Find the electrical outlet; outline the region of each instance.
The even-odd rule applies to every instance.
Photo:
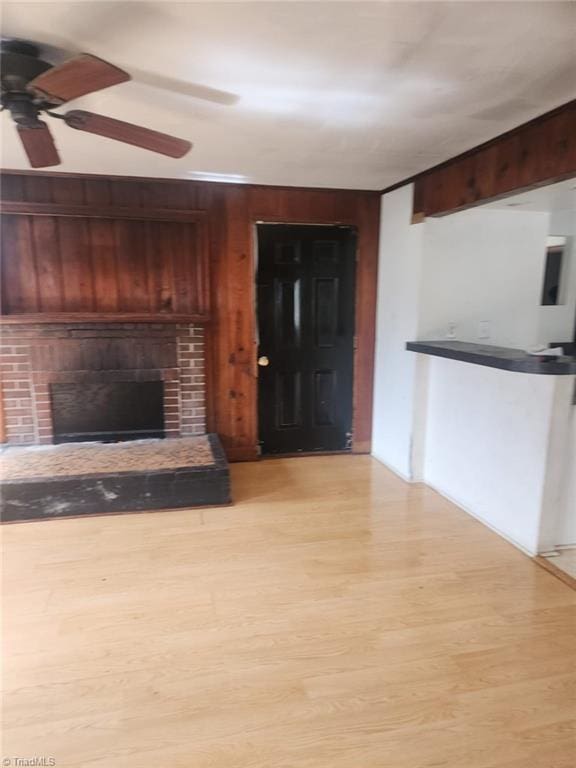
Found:
[[[491,334],[490,329],[490,321],[486,320],[481,320],[483,321],[479,321],[478,328],[478,338],[483,339],[489,339]]]
[[[453,339],[456,337],[456,322],[454,321],[449,321],[447,324],[446,338]]]

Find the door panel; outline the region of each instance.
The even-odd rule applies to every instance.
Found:
[[[314,278],[314,310],[315,314],[314,321],[314,326],[317,346],[325,348],[334,347],[337,340],[336,336],[337,328],[338,302],[338,280],[335,278]]]
[[[268,358],[270,364],[259,368],[259,426],[261,447],[264,454],[338,450],[349,450],[351,439],[353,367],[354,313],[355,232],[352,228],[297,225],[258,225],[258,270],[257,279],[258,301],[259,355]]]
[[[335,414],[337,405],[336,400],[336,372],[332,370],[316,371],[314,375],[314,422],[315,426],[335,426]]]
[[[276,411],[278,415],[277,428],[281,429],[298,427],[302,426],[301,394],[301,377],[299,372],[279,372],[276,376],[276,381],[277,389],[276,394],[278,405]]]
[[[276,329],[276,344],[281,347],[300,345],[300,279],[282,279],[280,280],[275,280],[277,312],[275,317]]]

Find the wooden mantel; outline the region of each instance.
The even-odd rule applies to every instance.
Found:
[[[0,325],[76,323],[152,323],[175,324],[208,324],[210,320],[209,315],[197,315],[173,313],[169,314],[157,313],[89,313],[59,312],[61,313],[28,313],[5,315],[0,315]]]

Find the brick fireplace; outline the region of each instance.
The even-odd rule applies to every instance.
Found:
[[[59,385],[75,385],[86,388],[88,394],[118,383],[139,382],[162,382],[164,426],[164,435],[168,438],[193,436],[205,433],[205,373],[204,334],[202,326],[167,323],[95,323],[67,322],[48,324],[11,323],[2,326],[2,343],[0,347],[6,442],[13,445],[48,444],[54,442],[53,393]]]

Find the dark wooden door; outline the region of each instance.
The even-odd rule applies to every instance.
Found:
[[[258,266],[257,279],[259,344],[258,348],[259,437],[262,454],[348,450],[351,444],[353,380],[355,252],[356,236],[352,227],[262,224],[258,226]]]

